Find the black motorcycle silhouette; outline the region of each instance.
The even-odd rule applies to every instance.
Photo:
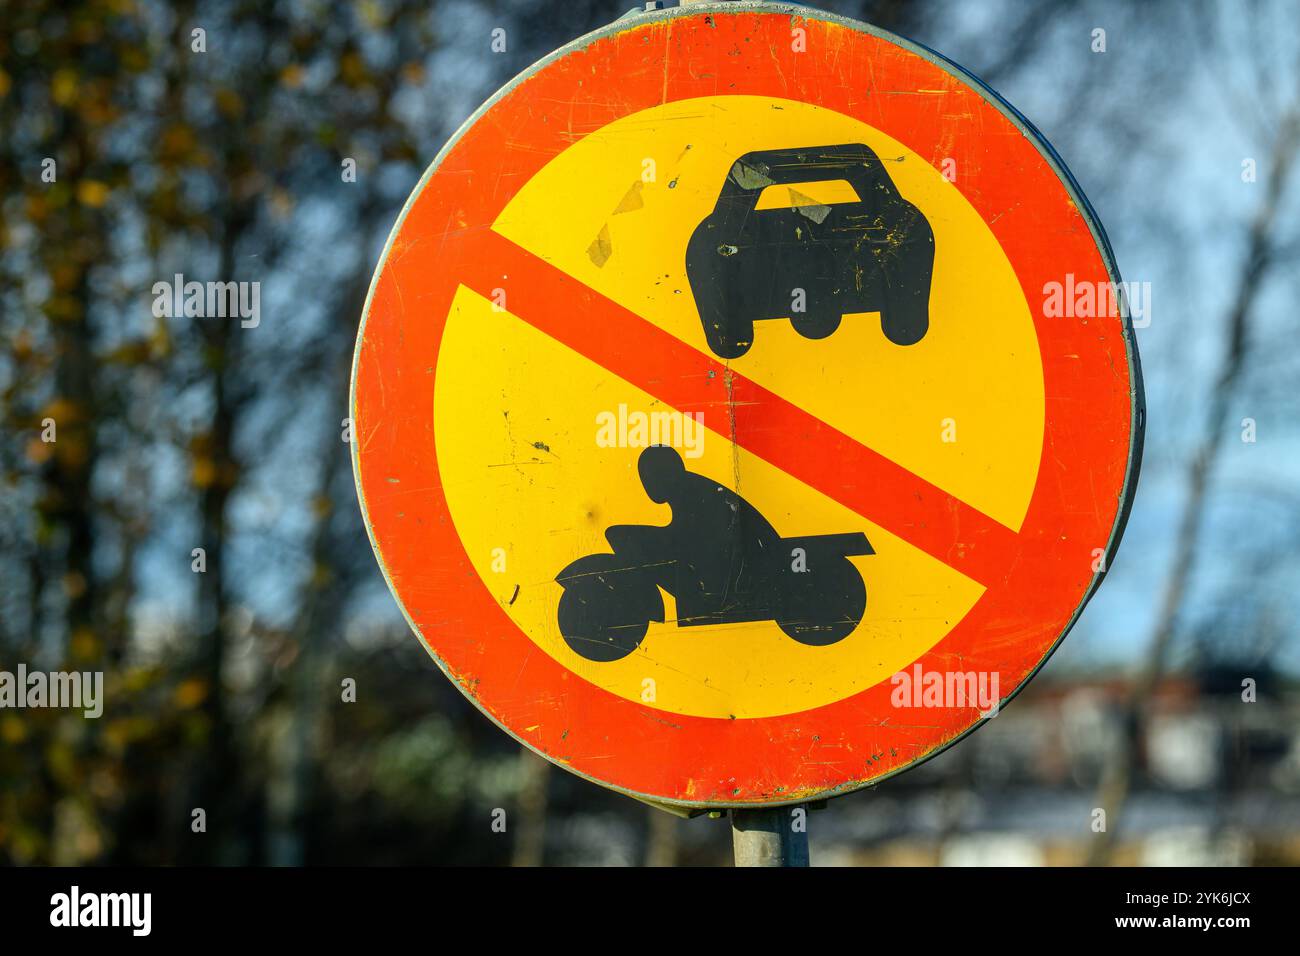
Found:
[[[686,248],[686,270],[710,350],[723,359],[742,357],[752,345],[755,321],[789,317],[797,333],[814,340],[833,335],[846,313],[879,311],[886,338],[900,346],[916,344],[927,332],[935,244],[932,229],[924,215],[900,194],[878,156],[863,143],[749,152],[734,163],[713,210],[694,231]],[[793,187],[816,181],[847,182],[857,201],[757,210],[760,197],[769,186]],[[791,296],[800,288],[806,297],[802,313],[794,309]]]
[[[623,658],[639,647],[651,623],[666,620],[660,587],[676,599],[678,627],[772,620],[791,638],[805,645],[824,646],[840,641],[856,629],[866,609],[866,589],[860,573],[846,557],[875,553],[863,532],[782,538],[755,508],[738,495],[706,477],[686,471],[680,455],[670,447],[652,446],[641,453],[637,471],[651,500],[672,506],[672,518],[668,526],[619,525],[605,531],[614,553],[589,554],[569,564],[555,578],[564,589],[558,608],[559,629],[572,650],[591,661],[608,662]]]

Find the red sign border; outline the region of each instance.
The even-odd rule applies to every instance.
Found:
[[[399,512],[381,477],[368,478],[361,452],[375,441],[394,440],[373,425],[357,394],[367,383],[432,400],[433,376],[415,377],[431,361],[410,335],[437,346],[446,313],[424,301],[431,295],[450,297],[459,281],[432,283],[402,266],[405,227],[417,225],[415,242],[434,240],[452,261],[468,252],[466,241],[493,221],[508,199],[498,189],[513,176],[520,187],[546,161],[535,151],[500,149],[501,138],[518,133],[507,121],[525,118],[520,88],[538,89],[568,61],[568,81],[584,69],[588,85],[569,89],[567,124],[593,123],[597,129],[618,116],[687,96],[763,92],[764,77],[744,76],[744,56],[706,76],[664,77],[662,91],[639,88],[635,77],[620,79],[619,102],[601,87],[615,71],[599,69],[599,61],[636,37],[663,39],[673,53],[691,58],[732,39],[767,31],[788,42],[792,24],[813,33],[845,28],[909,52],[940,82],[955,80],[1012,125],[1044,161],[1028,178],[1050,173],[1082,223],[1096,264],[1085,274],[1097,281],[1120,282],[1108,240],[1075,180],[1037,130],[978,79],[927,48],[847,18],[782,4],[749,2],[676,8],[618,20],[558,50],[511,81],[474,113],[439,153],[413,192],[391,233],[366,301],[354,359],[351,395],[354,472],[367,532],[394,597],[435,662],[489,718],[531,750],[593,782],[647,801],[698,809],[787,805],[839,795],[879,782],[941,752],[983,723],[973,708],[926,712],[925,729],[939,732],[885,752],[872,742],[873,725],[852,719],[866,700],[890,693],[887,681],[840,701],[797,714],[732,721],[671,714],[617,697],[580,679],[531,645],[478,580],[450,521],[441,488],[431,489],[432,513],[406,495]],[[1113,329],[1057,325],[1085,353],[1101,354],[1088,337],[1121,344],[1127,361],[1127,450],[1105,541],[1103,570],[1092,574],[1074,608],[1051,641],[1017,638],[1011,666],[1021,672],[1003,706],[1025,687],[1063,640],[1111,565],[1131,508],[1140,463],[1145,417],[1140,365],[1127,308]],[[998,616],[1009,596],[991,589],[919,664],[959,655],[966,667],[981,658],[981,646],[1013,644],[1009,618]],[[1019,578],[1024,597],[1078,586],[1051,580],[1043,566],[1059,567],[1066,550],[1079,562],[1100,546],[1098,535],[1062,547],[1055,534],[1077,526],[1067,515],[1031,531],[1041,553],[1008,569],[1007,578]],[[443,547],[448,563],[425,575],[443,588],[435,607],[399,590],[414,576],[408,567],[394,568],[379,541],[409,536],[414,522],[429,547]],[[1038,483],[1021,534],[1027,534],[1049,475],[1048,449],[1059,440],[1090,441],[1053,412],[1053,401],[1075,401],[1052,386],[1079,377],[1042,345],[1045,319],[1034,315],[1043,358],[1048,421]],[[604,715],[633,737],[611,763],[611,733],[571,734],[549,706],[528,693],[548,670],[551,696],[561,694],[589,720]],[[420,302],[427,327],[402,325],[402,350],[376,346],[377,317],[403,314],[397,286]],[[990,224],[1003,246],[1017,208],[983,193],[967,196],[988,223],[990,207],[1002,214]],[[427,448],[404,444],[412,468],[437,464],[429,425],[411,425],[409,412],[401,424],[405,439],[424,431]],[[935,151],[892,128],[823,96],[816,103],[865,119],[926,157]],[[497,684],[487,669],[513,648],[524,652],[523,665],[511,661],[512,687]],[[798,786],[778,785],[788,769],[778,765],[783,755],[791,760],[789,772],[829,766],[859,770],[812,771]],[[427,187],[439,176],[457,185],[460,200],[437,202]],[[1008,251],[1030,302],[1039,287]],[[1102,394],[1097,418],[1119,411],[1112,395]],[[687,751],[712,754],[709,760],[679,760]],[[424,634],[438,627],[441,655]],[[496,645],[488,655],[483,628],[491,628]],[[880,719],[898,739],[908,728]],[[1059,487],[1076,477],[1061,471],[1053,476]],[[804,56],[818,56],[812,35]],[[495,162],[484,159],[489,145],[496,148]],[[475,177],[485,179],[491,188],[475,188]],[[700,20],[688,34],[684,20]]]

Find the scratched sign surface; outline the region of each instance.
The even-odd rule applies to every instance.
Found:
[[[632,795],[694,808],[788,803],[850,791],[917,763],[988,718],[1032,676],[1072,624],[1118,546],[1141,447],[1142,403],[1136,352],[1101,229],[1052,150],[1013,111],[952,64],[892,36],[804,9],[748,3],[669,10],[625,19],[571,45],[515,80],[481,109],[434,161],[395,228],[374,281],[358,343],[353,379],[354,461],[362,506],[383,571],[412,626],[444,672],[499,726],[566,769]]]

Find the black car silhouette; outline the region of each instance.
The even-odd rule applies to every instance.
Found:
[[[845,313],[880,311],[883,333],[897,345],[915,344],[927,333],[934,248],[933,230],[918,209],[901,196],[876,154],[863,143],[751,152],[734,162],[713,212],[694,230],[686,249],[686,269],[708,344],[721,359],[743,356],[752,344],[755,320],[789,318],[799,334],[812,339],[826,338],[837,329]],[[841,180],[851,186],[857,201],[831,204],[807,203],[771,209],[756,209],[765,188]]]

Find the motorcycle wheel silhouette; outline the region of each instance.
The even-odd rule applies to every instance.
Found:
[[[556,579],[564,588],[558,607],[557,616],[561,634],[570,648],[582,657],[595,662],[611,662],[624,658],[637,648],[646,635],[650,621],[664,621],[664,607],[655,580],[639,568],[629,568],[624,560],[613,554],[596,554],[582,558],[565,568]]]
[[[826,646],[844,639],[859,626],[866,607],[866,588],[860,573],[850,561],[842,557],[828,563],[819,562],[806,572],[787,571],[783,582],[781,606],[776,620],[780,629],[793,640],[808,646]]]

